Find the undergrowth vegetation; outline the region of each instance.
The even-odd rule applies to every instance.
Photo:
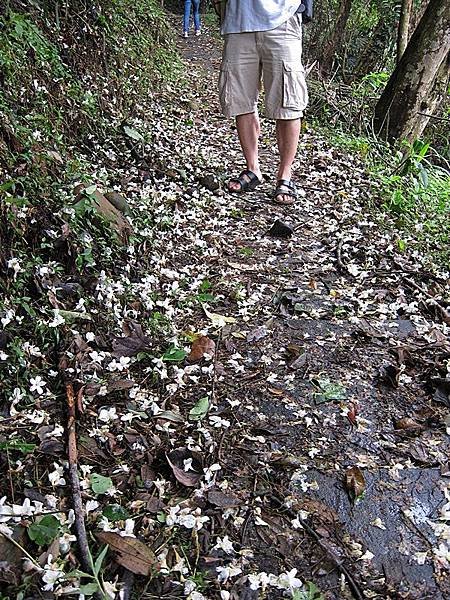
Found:
[[[369,136],[352,135],[337,129],[328,133],[333,144],[347,151],[360,156],[365,163],[376,203],[373,208],[380,218],[386,213],[392,216],[399,231],[399,251],[404,252],[408,244],[402,237],[402,231],[415,248],[430,255],[430,259],[443,267],[448,267],[450,263],[449,241],[450,237],[450,169],[440,165],[446,164],[445,159],[434,151],[430,144],[418,140],[412,144],[405,143],[397,150]]]
[[[394,147],[374,136],[371,119],[374,104],[388,78],[387,72],[376,72],[368,74],[359,81],[351,84],[318,82],[312,74],[309,84],[312,91],[311,108],[313,126],[329,139],[335,146],[360,157],[364,162],[378,202],[374,206],[375,214],[379,214],[382,220],[384,213],[394,217],[394,225],[409,238],[416,248],[430,255],[431,259],[444,267],[449,267],[450,207],[450,169],[448,140],[444,133],[446,124],[440,121],[426,130],[426,140],[417,139],[412,143],[404,142]],[[399,250],[405,251],[407,243],[400,239]]]
[[[15,388],[21,399],[27,386],[32,362],[40,370],[58,365],[58,349],[64,346],[57,328],[63,320],[73,325],[86,319],[86,306],[76,300],[81,285],[93,278],[94,267],[108,270],[114,264],[128,261],[120,235],[112,231],[107,217],[95,208],[95,186],[88,185],[94,179],[97,184],[106,183],[107,175],[100,162],[113,166],[118,155],[128,153],[143,168],[149,168],[140,158],[145,139],[132,127],[134,120],[146,114],[156,89],[160,90],[180,74],[180,62],[173,45],[173,34],[158,3],[153,0],[102,2],[88,9],[81,3],[71,3],[71,9],[58,10],[58,3],[48,2],[24,14],[14,2],[9,4],[10,11],[0,15],[0,222],[0,268],[5,277],[0,278],[0,351],[8,347],[8,361],[2,360],[5,383],[2,392],[8,397]],[[80,181],[89,187],[77,195],[72,191]],[[68,303],[74,310],[60,311],[61,303]],[[23,350],[23,340],[28,340],[31,349]]]

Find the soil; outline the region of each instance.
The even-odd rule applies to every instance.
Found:
[[[374,195],[362,177],[354,176],[361,167],[358,160],[323,146],[308,126],[303,136],[295,175],[305,193],[293,208],[280,208],[269,201],[277,161],[272,124],[263,121],[261,160],[269,183],[252,193],[238,198],[227,197],[244,215],[233,233],[226,229],[229,254],[220,261],[241,263],[241,281],[248,290],[258,289],[263,293],[247,326],[247,338],[237,335],[242,325],[224,328],[217,359],[220,369],[215,391],[217,399],[239,398],[241,405],[232,412],[236,422],[221,440],[221,465],[235,495],[252,492],[250,506],[260,507],[266,524],[259,526],[246,521],[241,543],[251,546],[258,569],[272,573],[297,568],[300,579],[314,581],[327,599],[355,596],[338,565],[342,561],[356,582],[362,597],[436,599],[450,597],[449,581],[430,558],[438,541],[431,525],[446,502],[444,493],[449,481],[442,477],[450,442],[442,426],[446,412],[430,398],[429,367],[438,363],[441,351],[448,355],[448,340],[429,345],[402,308],[384,315],[382,306],[391,306],[410,293],[402,281],[402,276],[425,276],[418,268],[387,250],[390,232],[376,231],[365,200]],[[220,58],[214,44],[202,36],[181,42],[190,72],[202,70],[206,81],[216,76]],[[279,508],[278,500],[306,512],[320,543],[307,531],[289,528],[290,512]],[[365,490],[361,499],[353,503],[345,482],[346,469],[358,465],[364,475]],[[229,134],[222,150],[230,175],[243,168],[234,131]],[[325,378],[345,387],[345,398],[321,401],[314,382]],[[341,241],[366,272],[365,278],[353,277],[337,257]],[[233,125],[217,116],[215,99],[207,101],[210,131],[234,130]],[[296,232],[288,240],[269,238],[267,232],[278,218]],[[407,416],[425,425],[420,430],[396,429],[394,424]],[[384,368],[393,366],[408,377],[401,384],[382,375]],[[231,351],[246,368],[239,375],[226,365]],[[253,342],[251,333],[263,328],[265,336]],[[251,256],[244,261],[240,249],[251,248]],[[354,423],[345,413],[357,406]],[[369,550],[370,560],[360,558]],[[358,298],[368,298],[364,307]]]

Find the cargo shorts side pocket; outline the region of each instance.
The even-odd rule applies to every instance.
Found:
[[[224,111],[230,106],[231,100],[231,79],[230,66],[228,62],[224,61],[221,67],[219,78],[219,97],[222,110]]]
[[[297,62],[283,61],[283,108],[294,109],[292,110],[303,111],[307,105],[308,101],[308,95],[305,77],[305,73],[302,65]]]

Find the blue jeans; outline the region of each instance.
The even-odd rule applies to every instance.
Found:
[[[184,7],[183,29],[184,33],[189,31],[189,27],[191,8],[191,4],[193,4],[193,10],[195,31],[200,30],[200,15],[199,10],[200,4],[200,0],[185,0]]]

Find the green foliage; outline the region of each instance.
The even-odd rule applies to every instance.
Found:
[[[379,190],[379,208],[395,217],[396,225],[415,238],[415,244],[431,254],[444,266],[448,266],[450,259],[450,178],[449,169],[436,165],[440,162],[446,164],[445,159],[432,148],[429,142],[418,140],[411,144],[405,141],[397,151],[371,138],[351,135],[336,130],[331,135],[334,144],[347,150],[357,153],[364,159],[373,188]],[[406,251],[408,244],[402,238],[398,243],[399,252]]]
[[[166,362],[182,362],[188,354],[182,349],[172,346],[162,355],[162,360]]]
[[[16,439],[4,442],[0,442],[0,450],[5,451],[13,451],[11,450],[22,452],[20,453],[26,454],[33,453],[36,447],[36,444],[29,443]]]
[[[322,594],[315,584],[311,582],[306,582],[307,589],[297,590],[299,589],[294,590],[292,596],[293,600],[325,600]]]
[[[60,530],[60,522],[54,515],[46,515],[40,519],[34,522],[28,529],[28,535],[30,539],[40,546],[48,545],[56,538]]]
[[[202,397],[189,412],[189,420],[194,421],[199,421],[203,419],[207,415],[209,408],[209,401],[208,397]]]
[[[96,473],[91,474],[91,488],[94,493],[98,495],[103,494],[113,487],[113,482],[110,477],[106,477]]]
[[[128,519],[130,515],[128,511],[123,507],[117,504],[110,504],[112,505],[107,505],[104,509],[102,513],[109,521],[114,522],[123,520]]]
[[[86,156],[94,156],[107,135],[109,147],[124,146],[127,138],[130,143],[142,142],[143,136],[132,124],[132,114],[143,113],[148,107],[149,92],[155,85],[176,77],[180,63],[173,41],[173,34],[157,0],[100,0],[93,11],[81,15],[70,2],[65,10],[55,14],[55,3],[32,3],[27,11],[2,11],[0,15],[0,71],[2,78],[0,89],[0,232],[3,266],[11,259],[17,260],[18,272],[8,267],[0,279],[0,317],[8,323],[8,360],[0,361],[0,377],[5,383],[2,392],[9,401],[16,389],[22,405],[34,401],[35,396],[29,392],[30,378],[57,366],[50,362],[68,327],[83,315],[74,309],[82,289],[73,283],[73,305],[69,301],[62,325],[52,326],[56,313],[46,291],[36,284],[41,280],[40,269],[49,270],[49,279],[65,281],[88,276],[100,261],[105,271],[115,262],[128,260],[126,249],[112,229],[94,208],[90,196],[85,194],[79,203],[74,202],[73,188],[76,183],[92,184],[92,172],[99,187],[107,185],[105,172],[97,170]],[[33,340],[42,356],[27,355],[22,348],[24,340]],[[150,317],[156,330],[167,330],[164,316]],[[58,394],[59,380],[47,381],[46,389]],[[7,449],[25,452],[26,447],[8,445]],[[143,218],[139,216],[136,221],[138,228]]]

